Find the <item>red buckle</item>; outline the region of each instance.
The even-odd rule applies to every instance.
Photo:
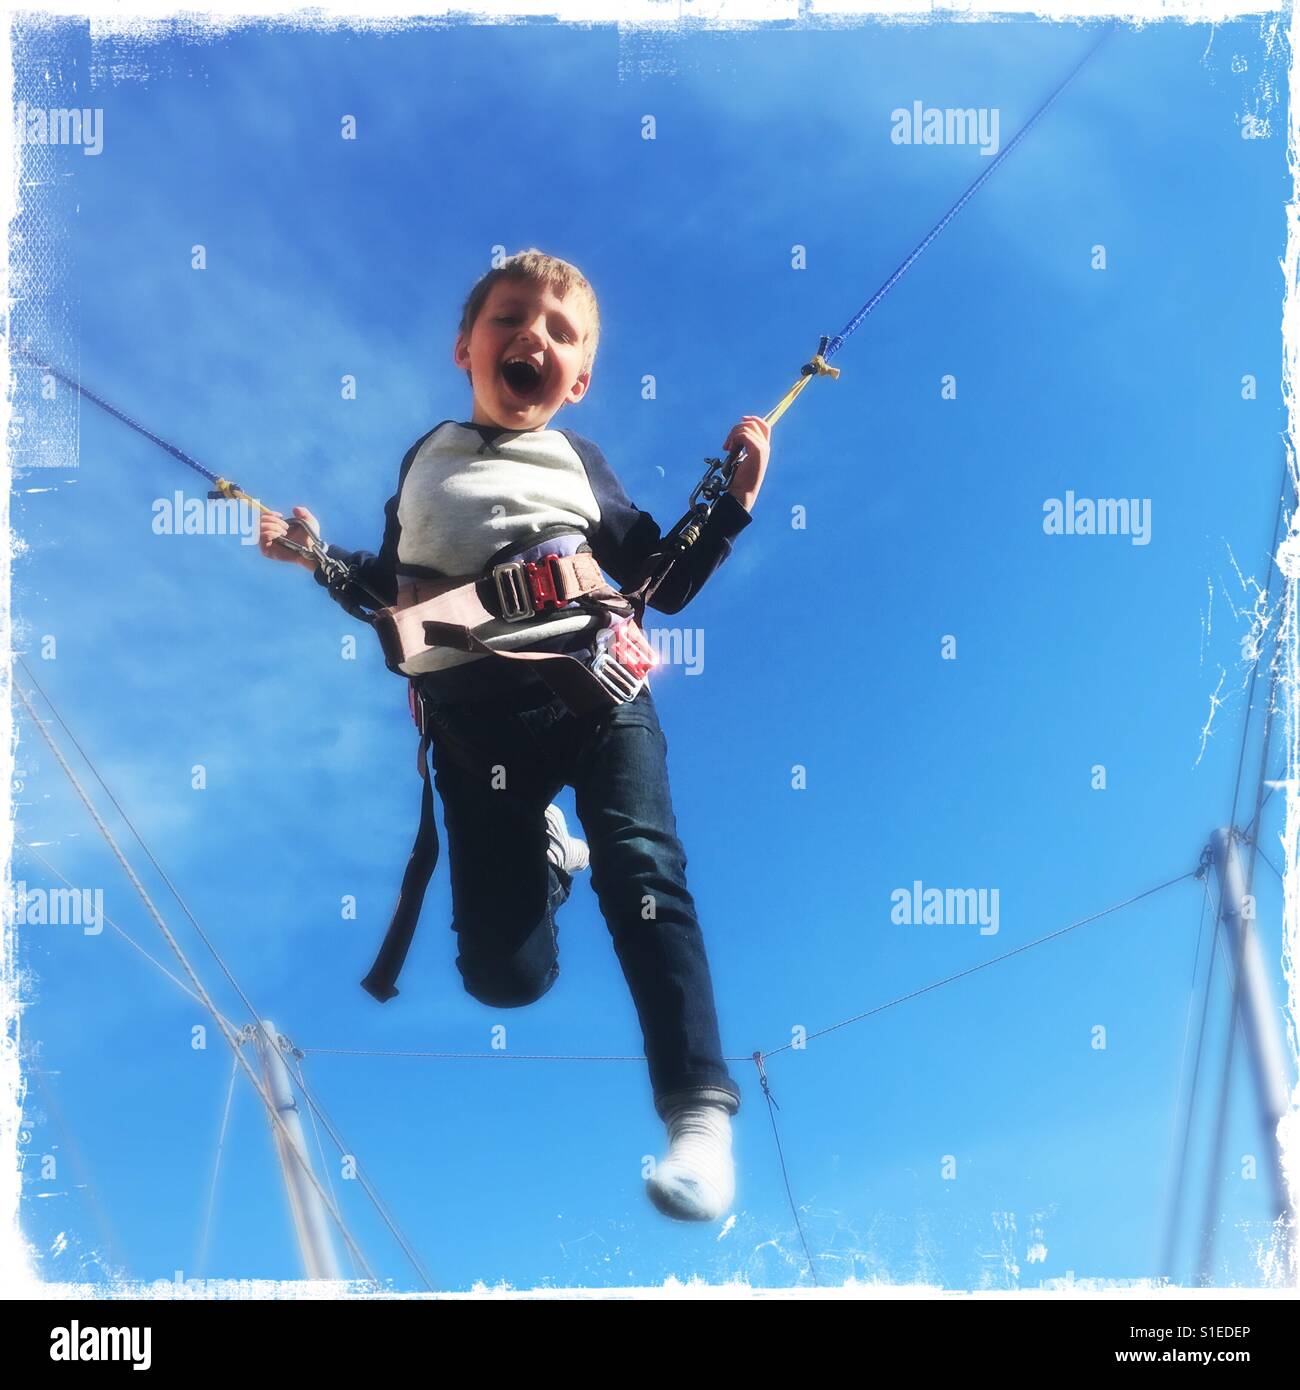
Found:
[[[529,562],[525,565],[535,609],[539,612],[564,607],[568,601],[559,595],[556,578],[555,567],[559,557],[555,555],[547,555],[539,562]]]

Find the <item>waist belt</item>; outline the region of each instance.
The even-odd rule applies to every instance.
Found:
[[[408,664],[433,649],[444,648],[527,663],[577,713],[585,713],[635,698],[654,659],[642,639],[639,646],[622,624],[633,614],[633,604],[607,583],[593,555],[581,550],[569,555],[549,554],[534,560],[510,560],[494,565],[484,575],[403,584],[397,603],[376,613],[374,621],[389,669],[405,675]],[[507,650],[491,645],[483,629],[493,626],[492,636],[502,636],[495,624],[525,622],[571,606],[587,608],[598,630],[596,657],[586,662],[573,655],[535,650]]]
[[[389,668],[407,675],[401,668],[438,645],[465,646],[460,642],[430,641],[424,628],[427,623],[474,629],[495,619],[517,624],[564,608],[579,599],[595,593],[617,594],[607,584],[595,559],[588,551],[567,555],[547,555],[532,561],[514,560],[492,566],[484,575],[403,583],[397,603],[374,614],[374,624]]]

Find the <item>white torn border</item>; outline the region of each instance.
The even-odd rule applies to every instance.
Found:
[[[1137,25],[1164,20],[1202,23],[1285,13],[1285,6],[1240,0],[1134,0],[1122,7],[1100,0],[1021,5],[973,0],[942,6],[903,0],[715,0],[706,4],[680,0],[571,0],[567,3],[473,0],[439,6],[427,0],[379,1],[360,14],[347,2],[288,11],[273,1],[206,4],[202,16],[173,4],[140,0],[44,0],[38,5],[9,7],[15,12],[89,19],[91,42],[117,37],[144,48],[180,19],[196,39],[217,37],[250,21],[280,20],[287,27],[393,29],[413,24],[494,23],[550,18],[561,24],[616,25],[620,32],[747,28],[771,23],[854,24],[890,17],[901,22],[966,22],[1015,17],[1068,21],[1111,18]],[[22,1177],[18,1166],[20,1001],[14,924],[6,911],[0,948],[0,1297],[103,1298],[107,1293],[144,1298],[307,1298],[364,1296],[356,1285],[266,1281],[144,1282],[111,1291],[99,1286],[40,1284],[18,1224]],[[1283,949],[1288,1037],[1293,1059],[1300,1055],[1297,1039],[1300,995],[1300,623],[1295,607],[1300,570],[1300,523],[1294,524],[1277,557],[1283,578],[1283,689],[1287,751]],[[1287,218],[1282,326],[1288,462],[1293,486],[1300,490],[1296,381],[1300,361],[1300,107],[1295,60],[1300,18],[1293,7],[1287,32],[1289,97],[1288,163],[1293,183]],[[838,1289],[765,1290],[671,1280],[654,1288],[526,1291],[478,1286],[472,1292],[437,1297],[651,1299],[745,1297],[890,1299],[946,1296],[929,1287],[850,1283]],[[1265,1298],[1280,1296],[1271,1290],[1165,1289],[1146,1281],[1057,1281],[1055,1290],[973,1295],[979,1297]],[[11,650],[9,501],[11,476],[8,442],[12,405],[7,393],[0,405],[0,433],[5,441],[0,470],[0,535],[4,536],[5,562],[0,568],[0,639],[6,652]],[[7,803],[14,773],[10,664],[5,665],[0,713],[0,780]],[[1300,1196],[1300,1090],[1298,1086],[1282,1133],[1288,1183],[1295,1202]],[[6,175],[5,226],[18,208],[19,178],[11,120],[0,116],[0,150]],[[9,14],[0,26],[0,114],[12,111],[13,75]],[[11,901],[12,806],[0,827],[4,903]],[[0,269],[0,293],[10,305],[8,257]],[[1296,1283],[1295,1263],[1277,1282]],[[9,379],[8,338],[3,339],[5,379]]]
[[[216,33],[251,19],[275,18],[298,27],[319,27],[328,22],[355,29],[400,27],[410,22],[483,21],[499,23],[550,18],[562,23],[729,29],[755,24],[843,18],[853,22],[895,18],[953,21],[1024,17],[1055,21],[1115,18],[1136,23],[1172,19],[1201,24],[1284,12],[1284,6],[1249,0],[1136,0],[1124,7],[1105,0],[1075,0],[1023,5],[998,1],[957,0],[948,6],[917,0],[841,0],[625,0],[507,0],[498,4],[478,0],[438,3],[433,0],[379,0],[359,11],[355,3],[321,3],[289,10],[272,0],[206,4],[200,13],[164,0],[123,0],[119,3],[86,4],[84,0],[43,0],[38,4],[15,4],[7,7],[17,13],[89,17],[92,34],[131,32],[147,39],[149,26],[183,17],[187,23],[203,20]]]
[[[1285,714],[1286,757],[1285,816],[1282,847],[1284,876],[1282,962],[1287,994],[1285,1013],[1291,1059],[1300,1058],[1297,1022],[1300,1018],[1300,834],[1300,616],[1297,612],[1300,583],[1300,509],[1293,508],[1290,534],[1283,539],[1276,557],[1282,581],[1282,624],[1277,639],[1284,653],[1283,675],[1279,683]],[[1293,497],[1300,494],[1300,459],[1297,455],[1297,436],[1300,431],[1297,396],[1300,385],[1300,84],[1297,80],[1296,51],[1300,33],[1300,9],[1293,6],[1289,33],[1288,78],[1288,164],[1292,179],[1291,196],[1286,209],[1287,234],[1284,264],[1283,343],[1283,388],[1287,414],[1286,457]],[[1292,1091],[1290,1109],[1279,1128],[1285,1176],[1293,1210],[1300,1209],[1300,1087]],[[1297,1283],[1293,1245],[1290,1283]]]

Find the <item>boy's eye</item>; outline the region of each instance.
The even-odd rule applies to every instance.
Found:
[[[576,343],[576,333],[566,328],[558,328],[554,335],[558,341],[565,343]],[[520,321],[519,314],[506,314],[494,315],[494,321],[504,325],[516,324]]]

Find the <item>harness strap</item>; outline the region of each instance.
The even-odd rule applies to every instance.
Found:
[[[549,555],[536,566],[541,586],[551,586],[556,604],[564,604],[603,586],[605,581],[597,561],[590,552],[577,552],[571,555]]]
[[[412,942],[427,889],[439,859],[440,845],[434,808],[433,781],[428,756],[431,739],[430,727],[420,695],[413,694],[415,705],[420,712],[421,735],[417,756],[418,767],[423,780],[419,826],[404,873],[397,904],[372,967],[361,983],[363,988],[382,1004],[399,994],[396,984]]]

